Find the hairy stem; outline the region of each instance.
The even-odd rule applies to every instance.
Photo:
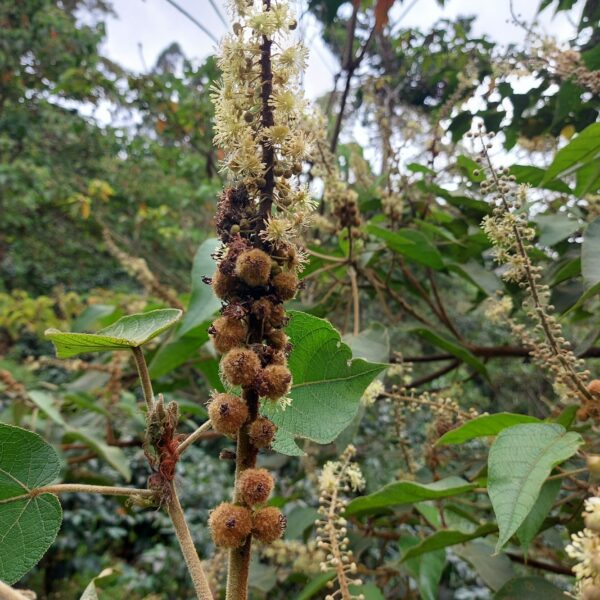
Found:
[[[195,589],[198,600],[213,600],[213,596],[207,579],[190,533],[174,484],[170,484],[170,497],[167,504],[168,513],[170,517]]]
[[[143,391],[144,397],[148,411],[152,410],[154,403],[154,395],[151,380],[146,362],[141,347],[134,347],[132,350]]]
[[[200,426],[183,441],[179,444],[178,448],[178,452],[179,456],[190,446],[198,440],[202,438],[204,433],[210,429],[212,425],[210,419]]]
[[[248,596],[248,583],[249,569],[252,541],[251,534],[240,548],[230,550],[229,557],[227,583],[226,600],[245,600]],[[258,452],[251,442],[245,426],[238,433],[236,453],[236,461],[234,503],[243,505],[243,500],[238,490],[237,482],[241,474],[247,469],[255,467]],[[249,408],[249,423],[257,419],[259,399],[257,393],[253,390],[245,390],[243,396]]]
[[[85,493],[120,496],[139,496],[149,498],[154,497],[154,492],[150,490],[144,489],[120,487],[80,484],[57,484],[36,488],[31,490],[21,496],[14,496],[0,501],[0,504],[12,502],[21,499],[34,497],[46,493],[58,494],[67,493]]]
[[[4,600],[28,600],[28,597],[24,595],[18,591],[4,583],[0,579],[0,597]]]

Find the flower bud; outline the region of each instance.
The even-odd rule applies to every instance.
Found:
[[[272,492],[274,483],[273,478],[267,470],[262,469],[248,469],[242,472],[238,480],[238,489],[242,496],[244,502],[250,506],[254,506],[266,502]]]
[[[586,458],[587,468],[589,472],[591,481],[600,481],[600,455],[588,455]]]
[[[229,503],[222,503],[211,512],[209,519],[209,526],[214,543],[219,547],[232,548],[236,548],[242,545],[252,529],[252,519],[250,510],[245,507],[239,506]]]
[[[224,393],[219,393],[211,401],[208,407],[208,413],[214,430],[225,435],[232,435],[236,434],[248,418],[248,409],[245,401],[241,398],[232,394]]]
[[[253,445],[258,449],[268,448],[272,445],[277,429],[276,425],[268,419],[264,417],[259,417],[249,425],[248,432],[249,437]]]
[[[266,336],[268,340],[270,345],[277,350],[281,350],[285,349],[288,343],[289,339],[283,330],[279,329],[273,329],[268,332]]]
[[[581,600],[600,600],[600,587],[593,584],[588,584],[583,587],[581,591]]]
[[[275,292],[282,301],[290,300],[295,297],[298,285],[298,279],[296,275],[293,271],[285,271],[276,275],[271,282]]]
[[[224,353],[245,343],[247,332],[246,324],[242,320],[225,317],[220,317],[214,321],[209,331],[212,336],[215,349],[220,353]]]
[[[243,348],[234,348],[224,355],[220,364],[223,376],[232,385],[238,385],[248,387],[253,383],[261,368],[260,360],[256,354],[250,350]]]
[[[252,533],[258,540],[267,543],[271,543],[280,538],[284,533],[287,522],[287,520],[278,508],[273,506],[268,506],[255,512],[253,516]]]
[[[257,248],[243,252],[239,255],[236,261],[235,270],[238,277],[248,285],[252,287],[266,286],[269,279],[271,268],[271,258],[263,251]]]

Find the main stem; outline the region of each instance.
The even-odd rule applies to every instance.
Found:
[[[213,600],[213,596],[199,557],[197,552],[178,497],[174,484],[170,485],[170,496],[167,506],[168,512],[174,527],[176,535],[178,540],[196,592],[198,600]]]
[[[4,583],[0,579],[0,597],[4,600],[28,600],[28,597]]]
[[[252,540],[253,536],[249,535],[244,544],[239,548],[230,550],[229,555],[226,600],[246,600],[248,593],[248,582]],[[243,500],[238,490],[237,482],[241,473],[247,469],[255,467],[258,452],[251,442],[246,429],[243,427],[238,434],[236,453],[236,461],[234,503],[243,505]],[[254,421],[258,415],[259,398],[256,392],[252,390],[245,390],[243,396],[248,406],[249,412],[248,422]]]

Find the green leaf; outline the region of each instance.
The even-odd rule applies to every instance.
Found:
[[[399,231],[390,231],[374,225],[367,225],[366,230],[371,234],[383,240],[390,250],[404,256],[410,260],[438,270],[444,269],[444,262],[442,256],[438,250],[423,233],[415,230],[406,228]]]
[[[534,187],[538,187],[569,194],[571,193],[571,188],[562,181],[558,179],[555,179],[546,183],[542,184],[546,171],[544,169],[530,165],[514,165],[510,167],[510,173],[515,176],[517,183],[529,184]]]
[[[309,582],[295,599],[296,600],[308,600],[312,598],[320,591],[326,587],[328,581],[332,580],[335,576],[335,571],[327,571],[327,572],[319,574],[311,578]]]
[[[581,270],[586,288],[591,288],[600,282],[600,216],[589,225],[584,233],[581,254]]]
[[[181,337],[209,319],[220,306],[220,301],[214,294],[211,287],[202,281],[202,277],[210,277],[215,273],[216,264],[212,255],[219,246],[221,242],[215,238],[209,238],[200,245],[195,255],[191,274],[192,282],[192,291],[188,308],[176,336]]]
[[[123,317],[111,325],[99,331],[95,334],[67,332],[62,332],[56,329],[49,329],[44,333],[54,343],[58,358],[69,358],[82,353],[115,350],[121,350],[141,346],[171,327],[178,322],[183,312],[177,309],[160,309]]]
[[[600,123],[595,123],[588,126],[569,142],[567,145],[557,152],[552,163],[548,168],[542,182],[544,184],[558,177],[570,174],[597,159],[600,155]]]
[[[279,427],[273,448],[284,454],[297,455],[303,453],[294,441],[294,437],[301,437],[323,444],[332,442],[352,421],[360,406],[360,399],[365,389],[387,365],[368,362],[362,359],[353,359],[349,347],[341,341],[339,334],[328,321],[298,311],[289,311],[290,322],[286,330],[293,348],[288,364],[293,376],[293,382],[290,394],[293,403],[283,411],[272,403],[265,403],[261,411]]]
[[[43,556],[55,539],[62,521],[62,511],[57,497],[53,494],[45,493],[32,497],[25,497],[30,491],[52,483],[58,477],[60,470],[60,462],[56,451],[38,435],[20,428],[0,423],[0,533],[0,580],[13,584],[26,574]]]
[[[485,377],[488,377],[487,371],[485,365],[470,352],[465,348],[442,336],[434,332],[429,329],[420,327],[410,330],[411,333],[418,335],[433,345],[450,353],[466,364],[470,366]]]
[[[40,390],[33,390],[28,393],[29,398],[54,422],[65,429],[64,441],[68,441],[77,440],[81,441],[95,451],[99,456],[103,458],[129,482],[131,479],[131,471],[127,457],[121,448],[114,446],[109,446],[105,441],[98,437],[94,430],[90,428],[77,428],[72,426],[64,420],[56,406],[54,397],[48,393]]]
[[[304,533],[308,528],[313,526],[320,516],[316,509],[309,507],[304,507],[300,506],[291,511],[287,518],[287,524],[285,532],[285,539],[301,539]]]
[[[538,423],[542,421],[532,416],[503,412],[490,415],[483,415],[475,418],[454,429],[449,431],[437,440],[436,445],[455,444],[461,444],[472,439],[490,436],[496,436],[503,430],[518,424],[527,423]]]
[[[562,483],[560,479],[545,482],[541,489],[537,500],[533,507],[517,531],[516,535],[525,553],[527,553],[530,544],[538,533],[556,498],[560,490]]]
[[[412,481],[400,481],[391,483],[371,494],[354,499],[348,505],[345,512],[348,516],[360,513],[375,511],[379,509],[402,505],[412,504],[426,500],[432,500],[450,497],[471,491],[477,486],[459,477],[451,476],[432,483],[423,484]]]
[[[520,577],[508,581],[494,596],[494,600],[565,600],[565,593],[560,589],[541,577]]]
[[[157,378],[169,373],[188,361],[192,357],[198,353],[198,350],[209,340],[208,329],[210,325],[210,321],[206,321],[197,328],[187,333],[181,337],[173,336],[164,342],[152,358],[148,366],[151,378]]]
[[[411,547],[403,556],[402,561],[437,550],[463,543],[492,534],[498,531],[498,526],[490,522],[479,527],[471,533],[467,533],[455,530],[443,530],[434,533],[415,546]]]
[[[514,576],[514,570],[510,559],[504,554],[497,555],[493,554],[493,547],[482,541],[467,542],[464,546],[458,546],[453,550],[458,556],[469,563],[474,568],[485,584],[493,590],[498,590],[509,580]]]
[[[559,214],[537,215],[534,220],[539,228],[539,243],[545,246],[552,246],[567,238],[577,231],[581,228],[581,223],[576,219],[569,218],[566,213],[557,213]]]
[[[556,424],[538,423],[536,424],[520,424],[501,431],[490,449],[488,460],[488,492],[497,520],[500,532],[496,551],[500,550],[521,525],[535,504],[543,484],[553,467],[571,457],[583,442],[581,436],[574,432],[568,432],[561,426]]]
[[[439,584],[446,561],[446,553],[442,550],[438,550],[428,554],[415,557],[406,561],[404,566],[411,576],[416,582],[420,593],[419,597],[423,600],[438,600],[439,596],[438,589]],[[418,543],[418,538],[413,538],[405,537],[400,540],[399,544],[403,553]]]

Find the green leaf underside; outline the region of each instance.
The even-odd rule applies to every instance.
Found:
[[[371,494],[352,500],[347,507],[345,512],[348,516],[360,513],[375,511],[379,509],[415,503],[427,500],[439,499],[453,496],[468,492],[475,488],[475,484],[470,483],[459,477],[452,476],[429,484],[422,484],[412,481],[402,481],[391,483]]]
[[[56,329],[48,329],[44,334],[54,343],[58,358],[69,358],[82,353],[121,350],[141,346],[171,327],[179,321],[182,315],[182,311],[178,309],[159,309],[144,313],[136,314],[123,317],[111,325],[94,334],[86,333],[62,332]]]
[[[494,600],[564,600],[566,597],[564,592],[542,577],[520,577],[508,581],[494,596]]]
[[[44,494],[34,497],[22,497],[30,491],[49,484],[57,478],[60,471],[60,460],[54,449],[36,434],[14,426],[0,424],[0,580],[13,584],[26,574],[42,557],[56,537],[62,521],[62,511],[57,497],[52,494]]]
[[[587,289],[591,288],[600,282],[600,265],[598,259],[600,248],[600,217],[589,224],[584,234],[581,252],[581,270],[586,288]]]
[[[402,560],[403,561],[437,550],[458,544],[460,544],[495,533],[498,529],[496,525],[492,523],[486,523],[470,533],[466,533],[455,530],[446,530],[438,531],[429,536],[417,545],[412,547],[403,555]]]
[[[293,383],[290,395],[293,403],[283,411],[267,401],[263,406],[262,413],[270,418],[279,427],[273,448],[282,454],[299,455],[303,453],[293,439],[300,437],[323,444],[332,442],[352,421],[360,406],[360,399],[367,386],[387,366],[358,359],[353,360],[349,347],[341,341],[339,334],[328,321],[298,311],[289,311],[290,322],[286,330],[293,347],[289,360],[289,367],[293,376]]]
[[[215,296],[211,287],[203,282],[203,277],[211,277],[214,273],[216,265],[212,255],[221,243],[217,238],[211,238],[204,241],[199,247],[194,258],[191,275],[192,291],[188,308],[177,333],[178,338],[189,332],[208,319],[221,305],[220,300]]]
[[[525,423],[540,423],[540,420],[532,416],[503,412],[490,415],[483,415],[469,421],[455,429],[449,431],[437,440],[436,445],[461,444],[476,438],[492,436],[498,435],[502,430],[515,425]]]
[[[541,488],[553,467],[571,457],[583,442],[581,436],[574,432],[567,432],[561,425],[540,423],[516,425],[500,432],[490,450],[488,461],[488,492],[497,520],[500,532],[496,552],[501,549],[524,521],[536,502]]]

